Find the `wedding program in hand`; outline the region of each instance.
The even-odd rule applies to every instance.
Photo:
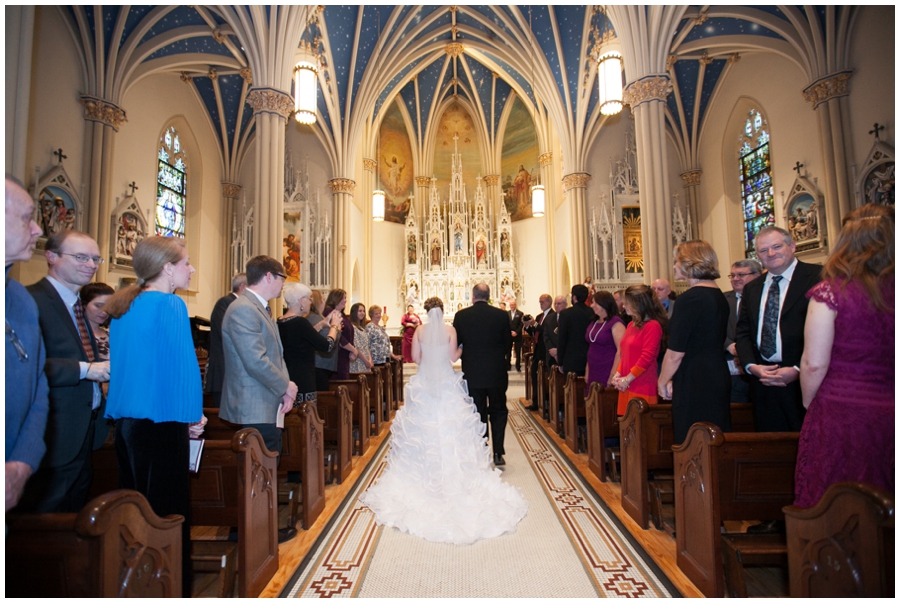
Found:
[[[426,310],[433,299],[436,306],[428,310],[428,323],[416,331],[413,342],[413,355],[418,364],[418,371],[406,385],[404,406],[398,411],[391,427],[392,440],[385,470],[377,482],[360,497],[360,501],[372,510],[378,524],[395,528],[430,541],[465,544],[515,531],[516,525],[526,514],[528,506],[519,489],[501,480],[501,471],[492,468],[490,452],[485,439],[485,426],[475,408],[461,373],[455,371],[451,363],[458,359],[455,329],[443,323],[443,309],[439,299],[433,298],[426,301]]]

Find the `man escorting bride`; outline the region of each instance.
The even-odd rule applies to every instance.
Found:
[[[379,525],[387,525],[431,541],[465,544],[511,532],[527,512],[528,504],[516,487],[501,481],[501,471],[491,468],[491,454],[485,440],[486,426],[478,412],[467,387],[469,359],[485,364],[482,347],[492,348],[490,320],[482,321],[478,338],[457,340],[457,330],[443,323],[443,303],[438,297],[425,301],[428,323],[414,332],[412,355],[419,368],[406,387],[405,404],[398,412],[391,427],[392,439],[385,471],[359,500],[371,509]],[[503,323],[498,331],[499,371],[494,377],[493,389],[497,391],[502,380],[503,430],[506,422],[505,394],[507,377],[504,355],[510,335],[505,314],[486,305],[490,290],[482,283],[473,292],[474,307],[457,313],[457,319],[481,305],[498,313]],[[491,420],[495,456],[503,453],[500,425]],[[466,379],[451,366],[462,354]],[[491,411],[501,403],[491,398]],[[468,332],[468,327],[460,326],[461,333]]]

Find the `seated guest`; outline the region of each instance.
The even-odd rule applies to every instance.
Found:
[[[620,391],[617,411],[618,415],[625,415],[628,401],[633,398],[642,398],[650,404],[657,404],[657,356],[663,335],[664,328],[668,320],[665,312],[654,291],[645,285],[632,285],[626,289],[625,300],[625,309],[632,318],[620,343],[620,363],[613,378],[615,386]]]
[[[895,482],[895,355],[894,208],[869,203],[845,215],[842,230],[824,267],[823,280],[806,293],[810,300],[805,325],[805,345],[800,365],[802,401],[807,413],[801,429],[795,476],[795,506],[813,507],[831,484],[844,481],[869,483],[893,493]]]
[[[178,289],[188,289],[194,269],[190,264],[183,240],[172,237],[150,237],[138,243],[132,256],[137,283],[124,288],[110,298],[104,309],[113,319],[110,332],[111,365],[116,367],[111,376],[106,416],[117,421],[116,451],[121,488],[136,490],[145,496],[154,512],[161,517],[173,514],[185,516],[182,532],[183,596],[191,596],[189,438],[202,434],[205,418],[202,414],[202,390],[186,303],[173,293]]]
[[[332,313],[325,323],[328,327],[327,335],[321,336],[304,316],[310,311],[311,299],[311,291],[307,286],[296,282],[286,283],[283,289],[283,299],[289,310],[278,320],[278,327],[284,351],[284,359],[291,381],[297,385],[298,391],[295,404],[306,401],[317,402],[317,390],[315,364],[315,351],[328,352],[333,348],[342,323],[340,313]]]
[[[675,278],[688,281],[690,288],[681,295],[668,327],[669,342],[658,381],[659,392],[663,399],[672,400],[674,444],[682,444],[693,423],[704,421],[712,423],[727,433],[731,430],[730,406],[729,399],[731,381],[720,343],[725,340],[729,313],[728,302],[714,281],[720,277],[716,253],[706,241],[694,240],[678,244],[673,251]]]
[[[597,382],[604,387],[613,387],[614,376],[620,360],[620,344],[627,328],[617,313],[617,309],[613,295],[607,291],[600,291],[593,294],[591,308],[597,318],[590,325],[585,335],[587,341],[589,345],[585,378],[585,391],[588,392],[592,383]]]
[[[402,361],[402,356],[394,355],[392,349],[389,337],[384,327],[380,325],[382,314],[382,307],[377,305],[373,305],[367,310],[371,321],[366,324],[365,329],[367,334],[373,365],[378,366],[386,364],[391,359]]]
[[[373,366],[371,357],[367,332],[365,328],[366,310],[364,304],[357,302],[351,307],[350,316],[350,321],[353,326],[354,332],[354,346],[358,349],[357,357],[350,363],[350,373],[370,373]]]
[[[104,308],[107,301],[115,292],[113,288],[105,283],[95,282],[84,285],[80,291],[80,296],[84,309],[85,317],[91,328],[97,343],[99,360],[109,360],[109,333],[107,329],[109,317]]]

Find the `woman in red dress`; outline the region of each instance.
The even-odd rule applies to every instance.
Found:
[[[415,314],[413,305],[408,305],[406,314],[402,317],[401,322],[403,329],[402,353],[404,362],[409,363],[413,362],[412,355],[412,340],[415,329],[423,323],[420,318]]]
[[[633,319],[628,325],[620,343],[620,361],[618,369],[613,378],[614,385],[620,391],[617,414],[624,415],[629,401],[633,398],[642,398],[650,404],[657,404],[657,358],[667,320],[667,315],[654,291],[645,285],[631,285],[625,292],[625,310]]]
[[[845,215],[841,233],[831,256],[825,263],[822,281],[806,294],[810,299],[805,327],[805,345],[800,367],[800,378],[804,405],[808,410],[801,429],[795,475],[795,506],[813,507],[832,484],[843,481],[864,482],[894,493],[895,479],[895,418],[894,367],[895,355],[894,208],[869,203]]]

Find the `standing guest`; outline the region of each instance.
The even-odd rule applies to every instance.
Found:
[[[406,313],[401,319],[401,325],[403,330],[402,355],[405,363],[409,363],[413,362],[411,352],[412,338],[416,328],[422,324],[422,321],[414,311],[414,307],[408,304]]]
[[[311,292],[308,286],[295,282],[285,284],[283,291],[283,299],[289,310],[277,322],[280,337],[284,350],[284,359],[291,381],[297,385],[298,391],[295,404],[303,402],[317,402],[317,390],[315,367],[315,351],[328,352],[334,347],[342,321],[339,313],[333,313],[326,323],[328,330],[325,337],[318,332],[304,315],[310,311],[311,299]]]
[[[34,203],[20,182],[7,174],[5,181],[5,247],[6,269],[5,304],[6,338],[5,441],[5,506],[7,512],[18,504],[27,481],[38,468],[46,450],[44,435],[48,412],[48,385],[44,371],[45,353],[39,325],[38,310],[34,300],[20,283],[9,277],[11,266],[18,261],[26,261],[31,258],[37,237],[43,232],[34,219]]]
[[[268,300],[279,297],[286,278],[281,262],[269,256],[261,255],[248,260],[246,268],[248,284],[246,290],[226,311],[222,328],[225,369],[220,417],[227,421],[258,430],[268,450],[280,454],[282,447],[282,429],[277,427],[279,413],[285,414],[292,409],[298,390],[297,386],[290,378],[284,359],[284,352],[278,328],[270,313]]]
[[[558,360],[561,372],[566,375],[572,371],[579,376],[584,376],[587,363],[588,342],[585,336],[588,328],[595,316],[588,303],[589,297],[589,290],[583,285],[574,285],[571,291],[572,307],[560,312],[558,316]]]
[[[625,291],[625,309],[632,318],[620,343],[620,362],[614,377],[615,387],[620,391],[617,412],[620,416],[625,414],[628,401],[633,398],[642,398],[650,404],[657,404],[657,356],[668,318],[654,291],[645,285],[631,285]]]
[[[247,284],[247,276],[242,272],[232,277],[231,292],[218,300],[215,305],[210,318],[210,344],[209,355],[205,378],[204,391],[211,394],[211,403],[213,408],[219,408],[221,404],[222,388],[224,377],[224,358],[222,342],[222,323],[227,309],[243,292]]]
[[[63,230],[48,238],[44,254],[49,267],[47,277],[26,288],[36,301],[46,357],[45,371],[49,387],[49,412],[45,434],[47,451],[40,468],[28,482],[19,507],[23,511],[43,513],[79,512],[86,503],[92,475],[91,451],[101,446],[107,435],[102,429],[96,430],[97,421],[104,425],[103,412],[104,399],[99,385],[108,381],[110,362],[99,360],[96,341],[84,316],[84,308],[78,294],[81,287],[91,281],[103,260],[96,242],[86,234],[72,230]]]
[[[663,307],[666,311],[669,318],[673,315],[675,303],[675,298],[668,280],[661,278],[654,280],[651,284],[651,288],[656,294]]]
[[[511,300],[510,303],[509,317],[512,340],[510,351],[507,355],[511,360],[511,353],[515,352],[515,367],[517,372],[521,372],[522,337],[523,327],[523,313],[517,309],[517,305],[515,300]],[[510,365],[509,370],[513,369]]]
[[[759,260],[767,271],[765,277],[753,280],[744,287],[737,328],[736,350],[745,371],[751,375],[751,400],[753,404],[755,427],[758,432],[800,432],[805,412],[799,380],[799,364],[804,348],[804,329],[808,304],[806,293],[821,280],[821,267],[800,262],[795,257],[796,246],[787,230],[772,226],[761,229],[755,237],[755,247]]]
[[[337,366],[337,345],[327,352],[316,351],[315,358],[316,391],[327,391],[329,387],[329,381]],[[319,290],[313,290],[310,295],[310,309],[306,318],[314,329],[324,335],[330,327],[324,316],[325,298]]]
[[[172,237],[150,237],[138,243],[133,254],[133,262],[137,283],[124,288],[110,298],[105,307],[112,320],[110,336],[111,363],[117,367],[110,382],[107,417],[116,420],[117,437],[115,443],[121,488],[136,490],[145,496],[154,512],[161,517],[173,514],[183,515],[182,538],[183,597],[191,596],[189,438],[202,435],[205,418],[202,414],[202,387],[197,366],[186,302],[173,293],[178,289],[187,289],[195,269],[190,264],[183,240]]]
[[[728,326],[725,343],[725,356],[731,376],[731,387],[730,402],[735,403],[749,403],[750,378],[743,370],[740,361],[737,357],[736,342],[736,327],[743,290],[746,284],[758,277],[762,271],[761,265],[754,259],[743,259],[732,264],[731,272],[728,276],[732,286],[732,291],[724,292],[730,308]]]
[[[335,372],[331,376],[331,380],[348,380],[350,373],[350,365],[359,354],[354,344],[355,336],[354,328],[348,317],[342,311],[346,307],[347,297],[346,292],[341,289],[335,289],[330,292],[327,299],[323,316],[328,317],[333,311],[337,311],[342,317],[341,340],[340,338]]]
[[[97,342],[99,360],[108,361],[110,356],[108,324],[109,316],[105,309],[105,305],[109,299],[115,292],[113,288],[105,283],[98,282],[85,284],[80,291],[80,296],[84,309],[85,318],[90,326]]]
[[[869,203],[851,212],[844,218],[842,231],[823,270],[824,280],[806,294],[810,299],[805,328],[806,345],[802,356],[800,379],[804,405],[808,411],[801,430],[795,476],[795,504],[802,507],[813,507],[832,483],[848,481],[869,483],[893,493],[895,482],[895,353],[894,208]]]
[[[351,307],[350,314],[350,321],[354,330],[354,345],[358,351],[357,356],[350,364],[350,373],[369,373],[374,365],[371,359],[371,354],[369,346],[368,335],[365,328],[366,314],[366,309],[363,303],[357,302]]]
[[[728,302],[714,281],[720,277],[716,253],[706,241],[694,240],[678,244],[673,251],[675,278],[687,281],[690,288],[679,296],[680,301],[668,327],[668,346],[658,380],[659,395],[664,399],[673,401],[674,444],[681,444],[694,423],[702,421],[713,423],[726,432],[731,432],[730,403],[729,397],[731,382],[721,345],[726,336],[729,312]]]
[[[382,314],[382,307],[377,305],[373,305],[368,308],[368,313],[370,320],[365,327],[368,338],[372,361],[375,366],[380,366],[388,363],[390,359],[398,360],[402,360],[402,356],[395,355],[392,350],[390,339],[384,327],[380,325]]]
[[[631,318],[624,309],[624,305],[625,289],[614,291],[613,295],[617,305],[619,318],[621,318],[625,326],[626,326],[631,322]]]
[[[548,294],[542,294],[539,298],[539,304],[541,311],[536,317],[524,323],[524,330],[534,338],[533,359],[531,366],[532,397],[531,404],[527,409],[530,410],[538,410],[537,402],[537,384],[538,362],[545,359],[547,354],[545,339],[543,335],[543,324],[549,314],[553,312],[552,307],[552,297]]]
[[[565,296],[556,296],[553,302],[553,313],[548,315],[544,323],[544,336],[546,340],[547,354],[547,369],[552,368],[558,364],[558,322],[559,314],[567,308],[568,304]]]
[[[585,375],[585,392],[589,391],[591,383],[597,382],[604,387],[613,387],[614,375],[621,359],[620,347],[626,328],[617,311],[617,307],[613,295],[606,291],[598,291],[592,297],[591,307],[597,319],[590,324],[585,336],[589,345]]]

